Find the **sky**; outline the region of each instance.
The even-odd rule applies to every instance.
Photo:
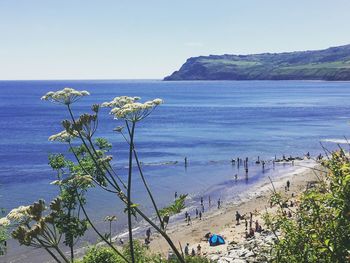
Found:
[[[190,57],[213,54],[248,54],[266,52],[275,52],[322,49],[332,46],[350,44],[350,0],[344,0],[171,0],[59,0],[0,0],[0,80],[63,79],[161,79],[176,70]]]

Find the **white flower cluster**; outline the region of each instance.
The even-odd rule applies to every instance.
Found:
[[[112,101],[102,103],[101,107],[108,107],[112,108],[110,113],[114,115],[116,119],[122,119],[133,122],[136,122],[141,120],[148,116],[154,109],[154,108],[163,103],[163,100],[157,98],[151,101],[147,101],[144,103],[136,102],[141,99],[138,97],[132,97],[123,96],[114,98]]]
[[[6,226],[10,225],[10,220],[6,217],[2,217],[4,218],[0,218],[0,228],[2,226],[6,227]]]
[[[55,92],[51,91],[45,94],[45,95],[41,97],[41,100],[45,100],[57,103],[68,105],[78,100],[82,97],[85,96],[90,95],[90,93],[86,91],[78,91],[74,89],[68,87],[61,90]]]
[[[50,141],[66,142],[70,142],[74,137],[78,137],[78,133],[74,131],[73,135],[64,130],[56,134],[52,135],[47,139]]]
[[[88,185],[92,183],[93,182],[93,178],[89,175],[76,175],[69,178],[62,180],[55,180],[49,183],[52,185],[56,185],[59,186],[63,185],[67,183],[71,184]]]
[[[19,207],[14,209],[10,211],[11,212],[7,215],[7,219],[10,220],[19,221],[25,217],[28,216],[28,211],[30,207],[31,206],[21,206]]]

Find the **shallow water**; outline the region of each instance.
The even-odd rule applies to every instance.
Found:
[[[63,144],[47,142],[48,136],[61,131],[60,121],[68,117],[64,107],[40,101],[40,97],[48,91],[61,89],[66,86],[90,91],[92,95],[74,104],[74,110],[78,113],[89,111],[89,104],[104,102],[121,95],[139,96],[146,100],[160,97],[166,102],[138,127],[136,141],[141,161],[145,163],[144,167],[146,176],[159,204],[163,206],[173,200],[175,191],[190,194],[189,204],[195,205],[201,196],[211,195],[214,204],[219,197],[224,201],[234,198],[236,193],[247,191],[270,173],[281,173],[289,167],[278,166],[273,170],[271,164],[267,164],[264,174],[261,168],[253,163],[259,155],[261,159],[269,160],[284,155],[302,155],[309,151],[313,156],[321,152],[320,140],[329,150],[337,147],[334,142],[344,142],[344,136],[348,136],[350,113],[350,82],[266,81],[217,81],[199,82],[120,81],[0,81],[0,196],[0,207],[4,207],[8,210],[19,205],[28,204],[40,198],[51,200],[56,194],[55,187],[47,184],[55,178],[47,163],[47,154],[67,151]],[[108,138],[113,144],[114,165],[121,176],[125,179],[127,159],[127,148],[121,137],[111,131],[121,123],[112,119],[107,109],[103,109],[100,114],[101,118],[98,135]],[[104,228],[103,219],[106,214],[114,214],[123,218],[123,208],[110,194],[94,189],[89,193],[88,204],[96,221]],[[249,180],[245,180],[244,170],[231,165],[230,159],[248,156],[250,161]],[[135,175],[134,196],[136,202],[146,200],[146,194],[141,184],[139,177]],[[114,227],[114,232],[125,227],[125,220],[121,219]],[[185,168],[183,162],[185,155],[190,164]],[[146,212],[150,208],[149,203],[143,203]],[[91,235],[87,240],[94,241],[95,237]],[[234,180],[234,174],[238,174],[238,181]]]

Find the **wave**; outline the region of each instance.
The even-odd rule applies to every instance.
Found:
[[[348,141],[345,139],[340,139],[331,138],[327,139],[323,139],[320,141],[333,143],[340,144],[348,144],[350,141]]]

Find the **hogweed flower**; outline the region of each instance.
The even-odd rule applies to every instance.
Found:
[[[118,132],[123,132],[121,131],[125,128],[123,126],[119,126],[115,128],[114,127],[113,131]]]
[[[74,90],[76,89],[66,87],[62,90],[57,91],[55,92],[51,91],[47,93],[43,96],[42,95],[41,100],[46,100],[51,102],[60,104],[69,105],[78,100],[84,96],[87,96],[91,94],[89,92],[84,90],[82,91]]]
[[[7,219],[15,221],[20,221],[25,218],[29,216],[28,211],[29,213],[30,206],[20,206],[20,207],[13,209],[10,212],[7,216]]]
[[[106,216],[104,219],[104,221],[110,221],[108,222],[116,221],[117,220],[117,216],[113,215],[109,215],[111,216]]]
[[[50,181],[50,185],[55,185],[59,186],[62,185],[62,181],[60,180],[55,180],[51,182]]]
[[[4,226],[5,227],[10,225],[10,220],[6,217],[2,217],[4,218],[0,218],[0,227]]]
[[[51,141],[65,142],[69,142],[74,138],[79,136],[77,132],[75,131],[71,132],[73,133],[68,133],[65,129],[64,131],[62,131],[49,137],[48,140]]]
[[[147,101],[144,103],[137,102],[140,100],[140,97],[132,97],[123,96],[114,98],[112,101],[102,103],[101,107],[108,107],[112,108],[110,112],[116,119],[123,119],[127,121],[133,122],[137,122],[145,118],[159,105],[163,103],[163,100],[157,98],[151,101]]]
[[[68,182],[76,185],[82,187],[87,187],[92,185],[93,179],[90,175],[75,175],[75,176],[69,179]]]
[[[89,139],[90,138],[93,136],[97,129],[98,123],[97,118],[97,114],[92,114],[94,115],[88,114],[82,114],[79,118],[72,126],[73,129],[81,133],[81,135]]]

